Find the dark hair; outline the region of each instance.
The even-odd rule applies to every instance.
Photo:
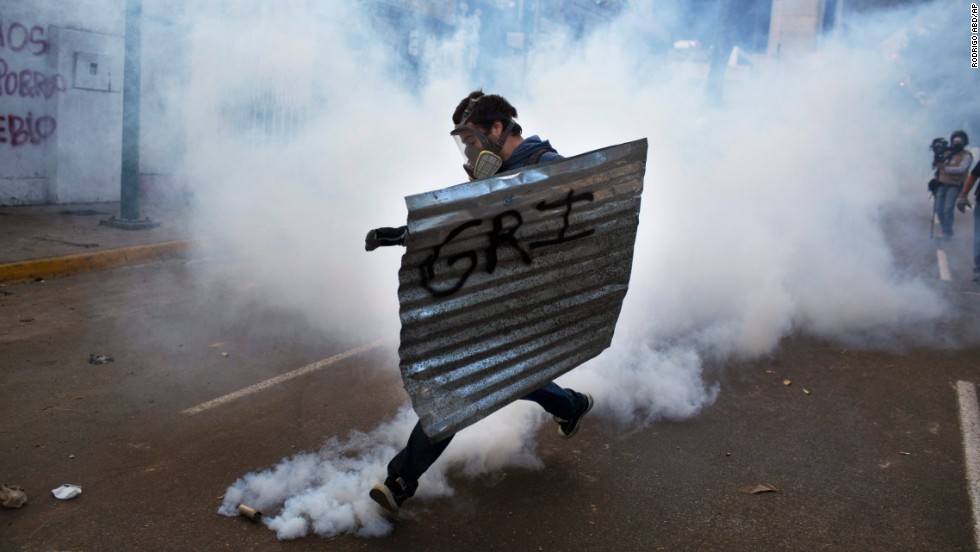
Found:
[[[454,125],[460,125],[464,114],[470,104],[471,100],[476,100],[466,122],[479,127],[489,127],[499,120],[505,128],[513,120],[514,124],[511,131],[512,135],[521,135],[522,127],[514,120],[518,116],[516,108],[509,103],[504,97],[492,94],[487,96],[481,89],[472,92],[458,103],[452,117]]]
[[[962,130],[956,130],[951,134],[950,141],[951,141],[957,136],[961,136],[964,141],[964,145],[969,145],[969,140],[968,136],[966,132]]]

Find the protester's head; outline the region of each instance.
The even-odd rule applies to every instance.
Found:
[[[951,134],[950,139],[950,148],[955,151],[959,151],[965,148],[969,143],[968,135],[965,131],[961,130],[956,130]]]
[[[503,97],[495,94],[485,95],[482,90],[475,90],[460,101],[455,110],[452,118],[454,125],[468,124],[477,128],[488,135],[495,123],[499,122],[504,129],[509,123],[514,122],[509,134],[519,136],[522,132],[522,128],[515,120],[518,116],[517,109]]]
[[[517,145],[522,142],[520,125],[516,123],[517,111],[506,99],[498,95],[486,95],[480,90],[472,92],[457,105],[453,115],[454,127],[450,134],[454,137],[465,160],[464,169],[472,180],[487,178],[499,171]]]

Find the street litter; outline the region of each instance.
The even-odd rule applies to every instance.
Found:
[[[253,521],[261,521],[262,513],[256,509],[247,505],[243,503],[238,505],[237,510],[239,514]]]
[[[82,490],[80,486],[69,484],[64,484],[51,491],[55,497],[62,500],[66,500],[74,498],[81,494]]]
[[[114,359],[109,355],[100,355],[90,354],[89,363],[92,364],[105,364],[109,362],[113,362]]]
[[[792,383],[792,381],[788,379],[784,379],[783,382],[784,385],[786,386],[790,386]]]
[[[811,393],[808,389],[804,388],[803,391],[804,394],[806,395],[810,395]]]
[[[899,454],[905,456],[911,456],[911,453],[906,451],[900,451]]]
[[[754,486],[744,486],[739,488],[739,492],[747,494],[756,494],[770,492],[779,492],[778,488],[770,484],[761,484]]]
[[[17,486],[10,486],[0,483],[0,504],[6,508],[20,508],[26,503],[28,499],[26,494],[22,488]]]

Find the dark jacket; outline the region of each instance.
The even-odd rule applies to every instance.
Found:
[[[536,152],[542,149],[546,150],[540,157],[537,162],[540,163],[564,159],[564,157],[557,153],[548,140],[542,141],[536,134],[523,140],[513,151],[499,171],[502,172],[524,167]]]

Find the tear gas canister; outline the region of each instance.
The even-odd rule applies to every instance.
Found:
[[[256,509],[247,505],[243,503],[238,505],[237,510],[239,514],[253,521],[260,521],[262,517],[262,513]]]

